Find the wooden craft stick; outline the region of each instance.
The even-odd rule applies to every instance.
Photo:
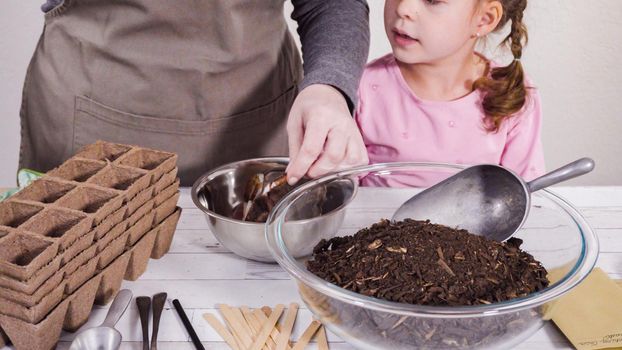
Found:
[[[253,331],[253,341],[257,336],[262,328],[262,323],[260,323],[252,312],[248,307],[244,306],[241,309],[242,313],[246,320],[249,325]],[[276,344],[272,338],[270,337],[263,348],[265,350],[275,350]]]
[[[206,313],[202,315],[208,323],[222,338],[232,349],[237,350],[241,350],[232,334],[225,328],[215,316],[209,313]]]
[[[221,303],[218,307],[230,329],[233,335],[243,349],[247,349],[252,343],[252,338],[250,334],[246,333],[245,327],[242,325],[234,314],[230,307]]]
[[[251,340],[251,343],[253,338],[252,330],[245,319],[240,309],[239,308],[231,307],[229,306],[230,310],[232,311],[233,315],[238,321],[240,325],[241,325],[245,332]]]
[[[308,327],[295,345],[292,350],[302,350],[308,343],[320,326],[322,324],[319,322],[314,320],[311,323]]]
[[[316,339],[318,346],[318,350],[329,350],[326,332],[324,325],[323,327],[322,325],[316,334]]]
[[[243,350],[244,348],[244,344],[241,339],[239,335],[239,331],[236,326],[231,322],[234,322],[234,320],[230,314],[228,310],[224,312],[226,305],[222,304],[224,305],[217,305],[220,311],[225,324],[228,328],[230,332],[233,336],[237,343],[239,348]]]
[[[234,339],[238,345],[238,347],[242,350],[244,350],[244,345],[241,339],[238,334],[235,330],[230,324],[228,320],[226,320],[227,319],[223,317],[224,321],[225,320],[225,324],[234,338]]]
[[[256,308],[253,312],[253,314],[260,323],[263,324],[267,322],[268,318],[265,313],[261,310]],[[271,337],[275,343],[278,338],[280,334],[280,328],[278,324],[274,327],[274,328],[271,333]],[[291,350],[291,346],[287,346],[287,350]],[[268,312],[268,317],[271,313],[271,310],[269,314]]]
[[[249,308],[246,306],[242,306],[240,309],[244,318],[251,329],[254,338],[259,332],[261,328],[257,323],[258,323],[256,319]]]
[[[264,313],[266,317],[269,317],[272,311],[272,309],[271,308],[267,306],[264,306],[261,308]],[[274,327],[280,332],[281,330],[280,326],[277,322],[277,325]]]
[[[279,304],[271,314],[267,322],[265,322],[261,331],[256,339],[250,348],[250,350],[259,350],[263,347],[279,319],[284,309],[284,305]]]
[[[281,332],[276,342],[277,345],[276,350],[284,350],[288,347],[289,343],[290,336],[296,319],[299,306],[295,303],[291,303],[289,306],[284,323],[282,327]]]

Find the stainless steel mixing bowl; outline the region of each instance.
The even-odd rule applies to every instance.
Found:
[[[191,191],[192,198],[196,206],[204,212],[210,229],[220,243],[234,253],[245,258],[265,262],[275,262],[265,242],[265,224],[232,219],[234,208],[242,202],[246,185],[253,175],[271,170],[284,170],[288,163],[288,158],[257,158],[232,163],[224,165],[205,174],[195,181]],[[357,181],[349,179],[339,179],[300,194],[298,210],[292,209],[287,219],[288,234],[285,238],[294,257],[301,257],[311,254],[313,247],[322,239],[331,239],[341,226],[345,215],[345,208],[355,195],[358,185]],[[322,216],[313,216],[305,205],[309,203],[321,206]]]

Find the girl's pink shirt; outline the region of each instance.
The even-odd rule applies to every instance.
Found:
[[[406,83],[392,53],[372,62],[366,67],[359,88],[359,103],[355,112],[355,116],[368,152],[370,164],[407,161],[449,163],[471,165],[484,163],[501,165],[514,171],[528,181],[544,174],[544,160],[541,141],[541,124],[542,118],[539,94],[535,88],[530,88],[526,104],[521,111],[503,123],[498,132],[488,132],[485,127],[481,92],[475,91],[461,98],[451,101],[428,101],[418,98]],[[368,176],[362,179],[362,185],[398,187],[410,186],[427,187],[445,178],[448,174],[427,171],[418,173],[387,176]]]

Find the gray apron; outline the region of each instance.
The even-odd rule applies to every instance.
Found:
[[[285,123],[301,77],[300,58],[283,16],[284,0],[65,0],[63,4],[46,14],[44,30],[28,69],[24,86],[21,112],[22,132],[20,166],[45,171],[57,166],[83,146],[98,140],[138,145],[178,153],[181,183],[188,186],[205,171],[227,162],[254,157],[287,155]]]

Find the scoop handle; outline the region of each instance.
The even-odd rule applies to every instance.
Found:
[[[583,175],[592,171],[595,166],[595,162],[590,158],[582,158],[561,167],[529,182],[527,186],[530,192],[534,192],[539,190],[573,178]]]
[[[131,291],[127,289],[123,289],[118,293],[110,307],[107,315],[104,321],[100,326],[114,328],[114,326],[122,315],[126,309],[132,299],[133,295]]]

